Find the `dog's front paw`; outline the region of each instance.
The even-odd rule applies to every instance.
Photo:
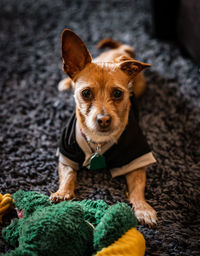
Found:
[[[58,191],[54,193],[51,193],[50,197],[50,201],[56,203],[63,201],[66,201],[71,199],[75,197],[74,192],[70,191],[66,192],[62,192]]]
[[[147,203],[144,201],[138,201],[133,204],[133,207],[135,215],[139,222],[143,225],[147,224],[150,227],[152,227],[157,224],[157,214],[155,210]]]

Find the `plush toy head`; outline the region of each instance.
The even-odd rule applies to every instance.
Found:
[[[3,235],[6,241],[11,243],[15,248],[19,243],[19,247],[9,254],[15,256],[36,255],[40,256],[45,255],[54,256],[58,255],[81,256],[85,254],[90,256],[93,238],[93,229],[84,219],[84,213],[81,207],[78,203],[72,201],[59,203],[54,205],[49,202],[49,198],[46,196],[36,192],[29,192],[19,191],[13,195],[16,206],[20,211],[23,210],[24,217],[18,220],[16,220],[7,228],[3,230]]]
[[[45,195],[38,192],[36,192],[30,191],[26,192],[22,190],[19,190],[14,194],[12,196],[15,202],[15,206],[21,213],[26,219],[28,217],[37,210],[41,208],[42,209],[47,206],[51,206],[52,205],[48,197]]]
[[[136,229],[137,222],[132,210],[129,206],[124,203],[119,203],[110,207],[103,200],[92,201],[90,200],[62,202],[58,204],[52,204],[49,200],[48,196],[35,192],[25,192],[20,190],[13,195],[13,198],[22,218],[14,220],[8,227],[4,229],[2,233],[5,240],[13,246],[18,248],[3,256],[59,256],[63,255],[74,256],[89,256],[96,252],[98,256],[115,255],[106,253],[113,250],[122,256],[126,255],[128,243],[132,253],[135,247],[137,254],[132,255],[143,256],[145,249],[145,242],[143,237]],[[125,239],[124,242],[119,244],[119,239]],[[140,254],[138,251],[137,245],[139,245]],[[136,240],[130,240],[130,233],[132,238]]]

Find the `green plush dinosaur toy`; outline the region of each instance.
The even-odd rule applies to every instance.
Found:
[[[46,195],[36,192],[31,191],[27,192],[20,190],[12,195],[19,218],[13,220],[9,226],[3,229],[2,234],[7,243],[8,243],[16,249],[3,255],[6,256],[88,256],[92,255],[101,256],[112,255],[131,256],[142,256],[145,252],[145,241],[141,233],[136,230],[137,221],[131,208],[126,203],[118,203],[112,206],[107,205],[103,200],[91,201],[92,200],[74,201],[69,201],[56,204],[51,203]]]

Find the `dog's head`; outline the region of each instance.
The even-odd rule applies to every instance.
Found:
[[[88,50],[82,40],[72,31],[67,29],[63,31],[62,38],[62,47],[63,69],[73,81],[74,87],[74,93],[76,105],[76,116],[83,133],[91,140],[97,143],[101,143],[113,140],[113,141],[117,141],[117,140],[127,125],[130,106],[130,90],[129,86],[131,81],[135,78],[137,74],[150,65],[123,56],[110,63],[98,63],[92,62],[92,58]]]

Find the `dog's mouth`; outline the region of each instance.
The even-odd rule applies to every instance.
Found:
[[[97,131],[104,134],[105,136],[105,133],[110,133],[108,134],[112,133],[112,129],[109,127],[105,128],[98,128]]]
[[[83,128],[83,131],[87,138],[92,141],[96,143],[103,143],[111,141],[115,142],[113,143],[117,142],[118,139],[121,132],[120,128],[116,129],[109,127],[111,128],[103,128],[105,129],[95,127],[94,129],[89,129],[86,127],[85,127],[86,129]]]
[[[114,136],[115,138],[116,134],[118,134],[120,130],[121,129],[114,129],[110,127],[111,128],[103,128],[105,129],[100,128],[96,129],[96,133],[95,131],[94,134],[100,137],[110,137],[110,139]]]

